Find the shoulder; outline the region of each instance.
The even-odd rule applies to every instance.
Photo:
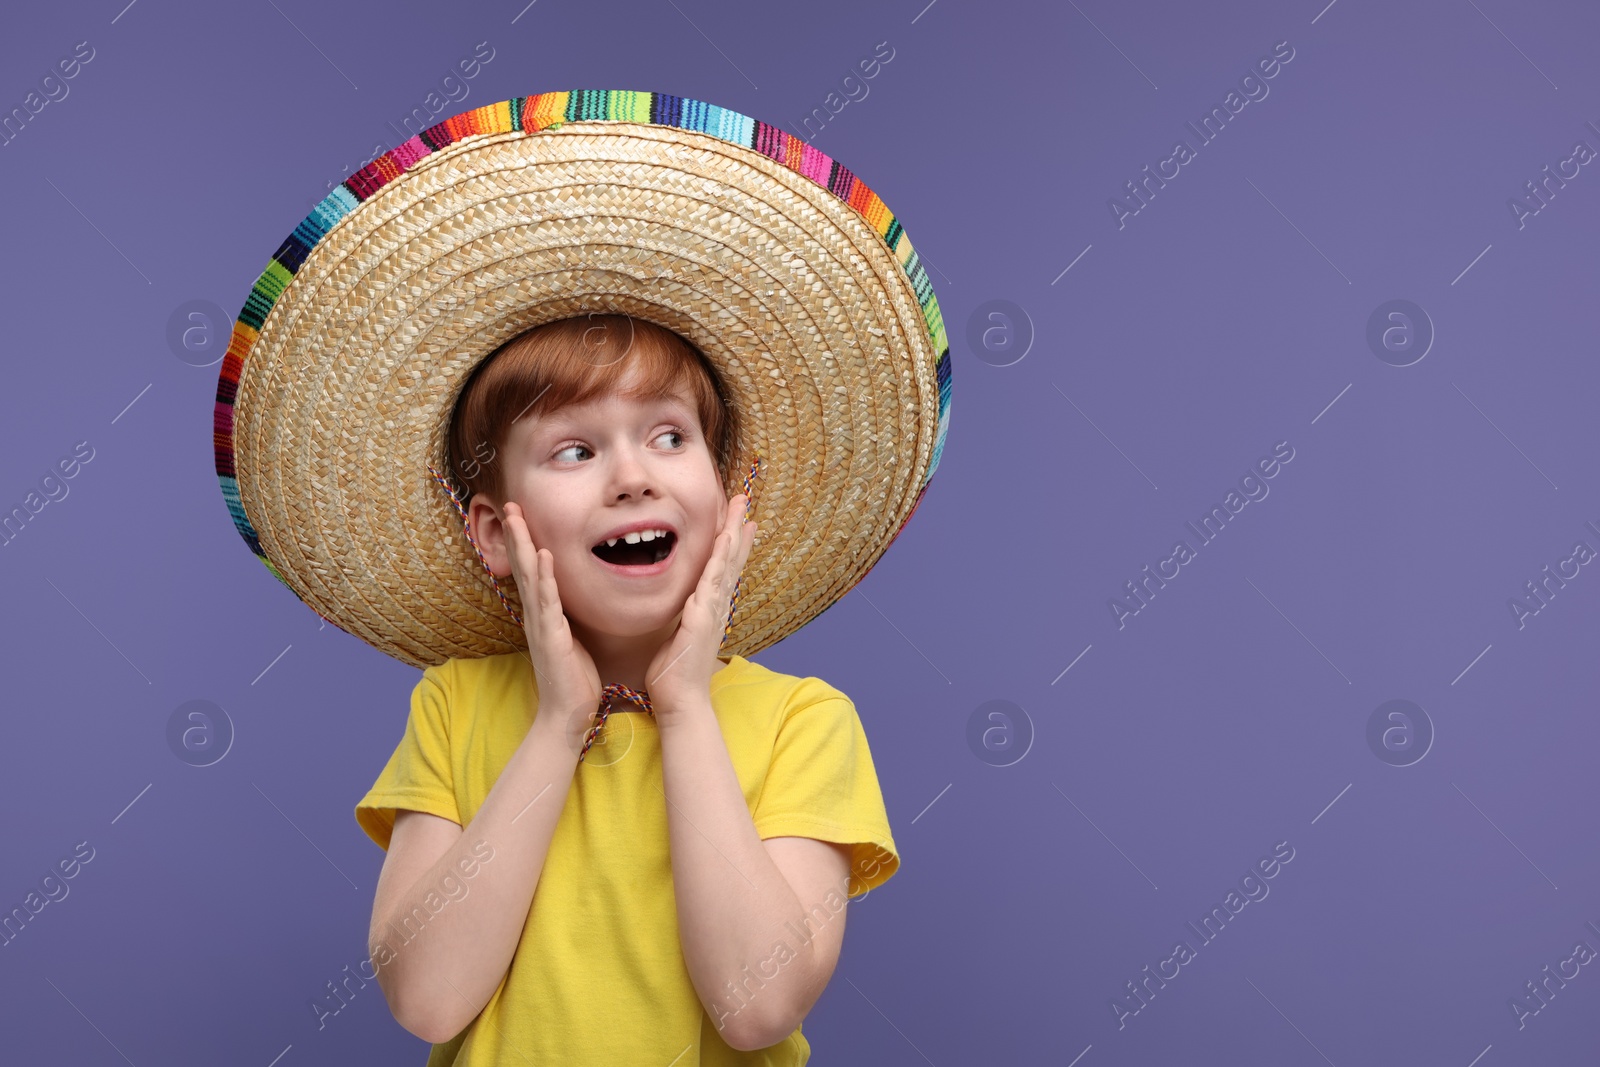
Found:
[[[854,704],[845,692],[817,676],[799,676],[777,671],[742,657],[734,657],[728,668],[718,674],[720,699],[731,702],[742,708],[761,707],[769,710],[780,726],[805,709],[820,707],[848,717],[855,717]]]
[[[480,685],[518,674],[529,665],[525,653],[516,652],[480,657],[462,657],[452,658],[424,670],[424,677],[433,679],[441,684],[470,685]]]
[[[714,702],[743,720],[762,720],[775,734],[801,725],[818,726],[829,721],[842,725],[859,722],[855,704],[842,690],[813,675],[792,675],[740,657],[735,657],[718,676]]]
[[[456,658],[425,668],[417,686],[417,694],[432,696],[453,709],[469,709],[480,701],[504,698],[510,690],[530,685],[531,668],[525,655],[519,652],[491,656],[470,658]]]

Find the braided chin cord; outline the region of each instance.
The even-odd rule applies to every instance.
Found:
[[[616,698],[627,699],[636,704],[648,714],[654,714],[652,705],[647,693],[638,691],[620,683],[613,683],[605,687],[602,693],[599,708],[593,717],[598,721],[587,731],[578,759],[581,764],[589,750],[602,731],[611,711],[611,701]]]
[[[597,710],[592,717],[595,721],[586,733],[578,759],[580,763],[600,735],[611,712],[611,704],[614,699],[625,699],[633,702],[649,715],[655,714],[648,694],[619,683],[604,686]],[[523,619],[513,607],[498,582],[472,533],[467,511],[459,493],[449,478],[443,475],[430,464],[428,468],[433,479],[443,488],[462,520],[466,537],[484,568],[501,603],[519,627],[523,627]],[[758,454],[744,479],[742,492],[746,497],[744,521],[749,522],[755,505],[752,490],[754,481],[765,465]],[[742,589],[742,573],[736,581],[719,649],[726,642]]]

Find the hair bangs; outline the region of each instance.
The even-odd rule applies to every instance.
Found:
[[[541,324],[505,342],[473,371],[464,386],[453,411],[448,439],[450,468],[466,500],[481,492],[499,504],[504,496],[503,470],[498,460],[514,423],[526,418],[545,416],[564,407],[615,394],[646,402],[676,395],[686,398],[695,410],[719,474],[726,479],[732,442],[736,439],[736,412],[724,399],[713,366],[696,347],[675,332],[647,320],[617,314],[594,314]]]

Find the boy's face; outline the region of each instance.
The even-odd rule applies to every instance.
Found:
[[[614,394],[515,422],[500,453],[504,493],[522,507],[535,548],[551,550],[562,609],[582,628],[619,637],[653,635],[675,621],[706,566],[728,502],[693,405],[685,398],[641,402]],[[642,524],[672,531],[670,554],[660,563],[645,567],[615,566],[592,551],[618,530]],[[472,502],[471,519],[493,573],[500,578],[511,573],[509,534],[501,511],[480,494]],[[653,546],[641,543],[634,551],[645,556]]]

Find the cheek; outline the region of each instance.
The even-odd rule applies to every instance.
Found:
[[[550,501],[550,494],[524,482],[516,486],[510,498],[520,506],[530,539],[537,548],[553,548],[562,541],[566,525],[562,520],[558,507],[553,507]]]
[[[728,502],[719,489],[716,493],[708,496],[704,502],[701,511],[701,521],[705,534],[705,553],[708,557],[714,547],[716,538],[721,530]]]
[[[527,510],[524,506],[524,520],[527,525],[529,539],[535,550],[552,548],[551,543],[546,540],[546,534],[539,524],[527,520]],[[518,535],[509,522],[504,522],[501,527],[503,538],[503,550],[506,554],[508,562],[514,557],[518,543]],[[562,565],[559,551],[556,555],[556,565],[559,571]]]

